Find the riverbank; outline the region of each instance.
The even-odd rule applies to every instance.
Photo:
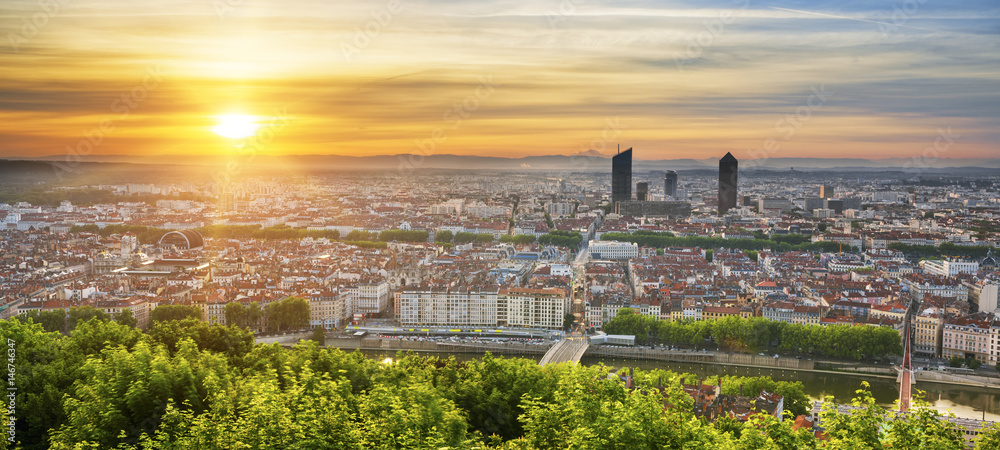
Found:
[[[668,363],[686,363],[768,369],[774,369],[823,374],[837,374],[874,379],[895,380],[897,377],[895,367],[866,365],[839,361],[817,361],[788,357],[732,353],[598,346],[592,346],[586,353],[586,357],[625,359],[645,361],[658,361]],[[360,350],[407,351],[435,353],[462,353],[481,354],[487,352],[499,355],[544,355],[550,346],[516,342],[504,343],[458,343],[443,341],[421,341],[381,338],[363,338],[335,336],[326,338],[326,345],[349,351]],[[1000,391],[1000,379],[974,375],[963,375],[934,371],[915,371],[914,378],[919,382],[983,388]],[[257,337],[257,343],[279,343],[283,345],[293,345],[302,339],[309,339],[311,332],[273,336]]]

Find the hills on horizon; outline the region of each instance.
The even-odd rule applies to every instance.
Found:
[[[188,165],[223,165],[234,160],[249,168],[271,167],[284,169],[303,168],[314,170],[326,167],[337,170],[408,169],[525,170],[557,170],[575,172],[599,172],[610,171],[610,156],[591,150],[571,155],[551,155],[510,158],[491,156],[440,154],[428,155],[407,154],[364,156],[330,155],[289,155],[285,156],[261,155],[252,157],[243,155],[90,155],[78,158],[80,162]],[[1000,170],[1000,158],[954,159],[889,158],[883,159],[839,158],[804,158],[785,157],[760,160],[742,160],[740,169],[745,171],[764,170],[832,170],[849,171],[900,170],[951,171],[962,169],[983,171]],[[695,159],[653,160],[633,159],[633,170],[637,172],[660,170],[709,170],[717,167],[717,158]],[[66,161],[67,155],[51,155],[42,157],[0,157],[9,160]]]

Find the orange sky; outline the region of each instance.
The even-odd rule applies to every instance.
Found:
[[[0,25],[6,36],[0,61],[0,157],[59,155],[90,141],[93,154],[227,154],[240,143],[211,132],[222,114],[254,115],[263,138],[262,153],[367,155],[423,152],[504,156],[568,154],[593,148],[610,154],[617,143],[642,150],[642,159],[709,158],[731,151],[741,160],[757,157],[907,157],[920,155],[949,127],[954,138],[939,154],[947,158],[997,157],[1000,135],[997,6],[973,1],[960,10],[924,4],[901,22],[888,4],[876,10],[821,2],[807,12],[733,2],[607,2],[572,0],[542,4],[496,1],[469,4],[440,1],[351,2],[223,0],[152,3],[104,0],[66,3],[47,11],[36,1],[9,1],[0,6]]]

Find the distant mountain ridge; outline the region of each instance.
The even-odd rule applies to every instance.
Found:
[[[381,169],[456,169],[479,170],[564,170],[573,172],[610,171],[610,156],[592,150],[572,155],[549,155],[512,158],[487,156],[440,154],[428,155],[407,154],[364,156],[330,155],[298,155],[280,156],[262,155],[253,157],[216,155],[90,155],[80,158],[80,162],[101,162],[147,164],[194,165],[223,165],[234,160],[246,167],[260,167],[321,169],[326,166],[335,170],[354,169],[362,170]],[[928,159],[898,158],[876,159],[840,158],[772,158],[763,160],[740,160],[741,171],[768,170],[829,170],[852,171],[933,169],[976,169],[980,171],[997,170],[1000,176],[1000,158],[956,159]],[[717,168],[717,158],[700,159],[650,160],[633,159],[633,171],[660,170],[700,170]],[[65,154],[33,158],[21,157],[0,157],[9,160],[65,161]]]

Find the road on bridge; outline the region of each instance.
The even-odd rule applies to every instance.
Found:
[[[538,365],[545,365],[551,363],[558,363],[570,361],[578,362],[589,347],[589,341],[586,337],[577,335],[578,336],[568,337],[555,345],[543,356]]]

